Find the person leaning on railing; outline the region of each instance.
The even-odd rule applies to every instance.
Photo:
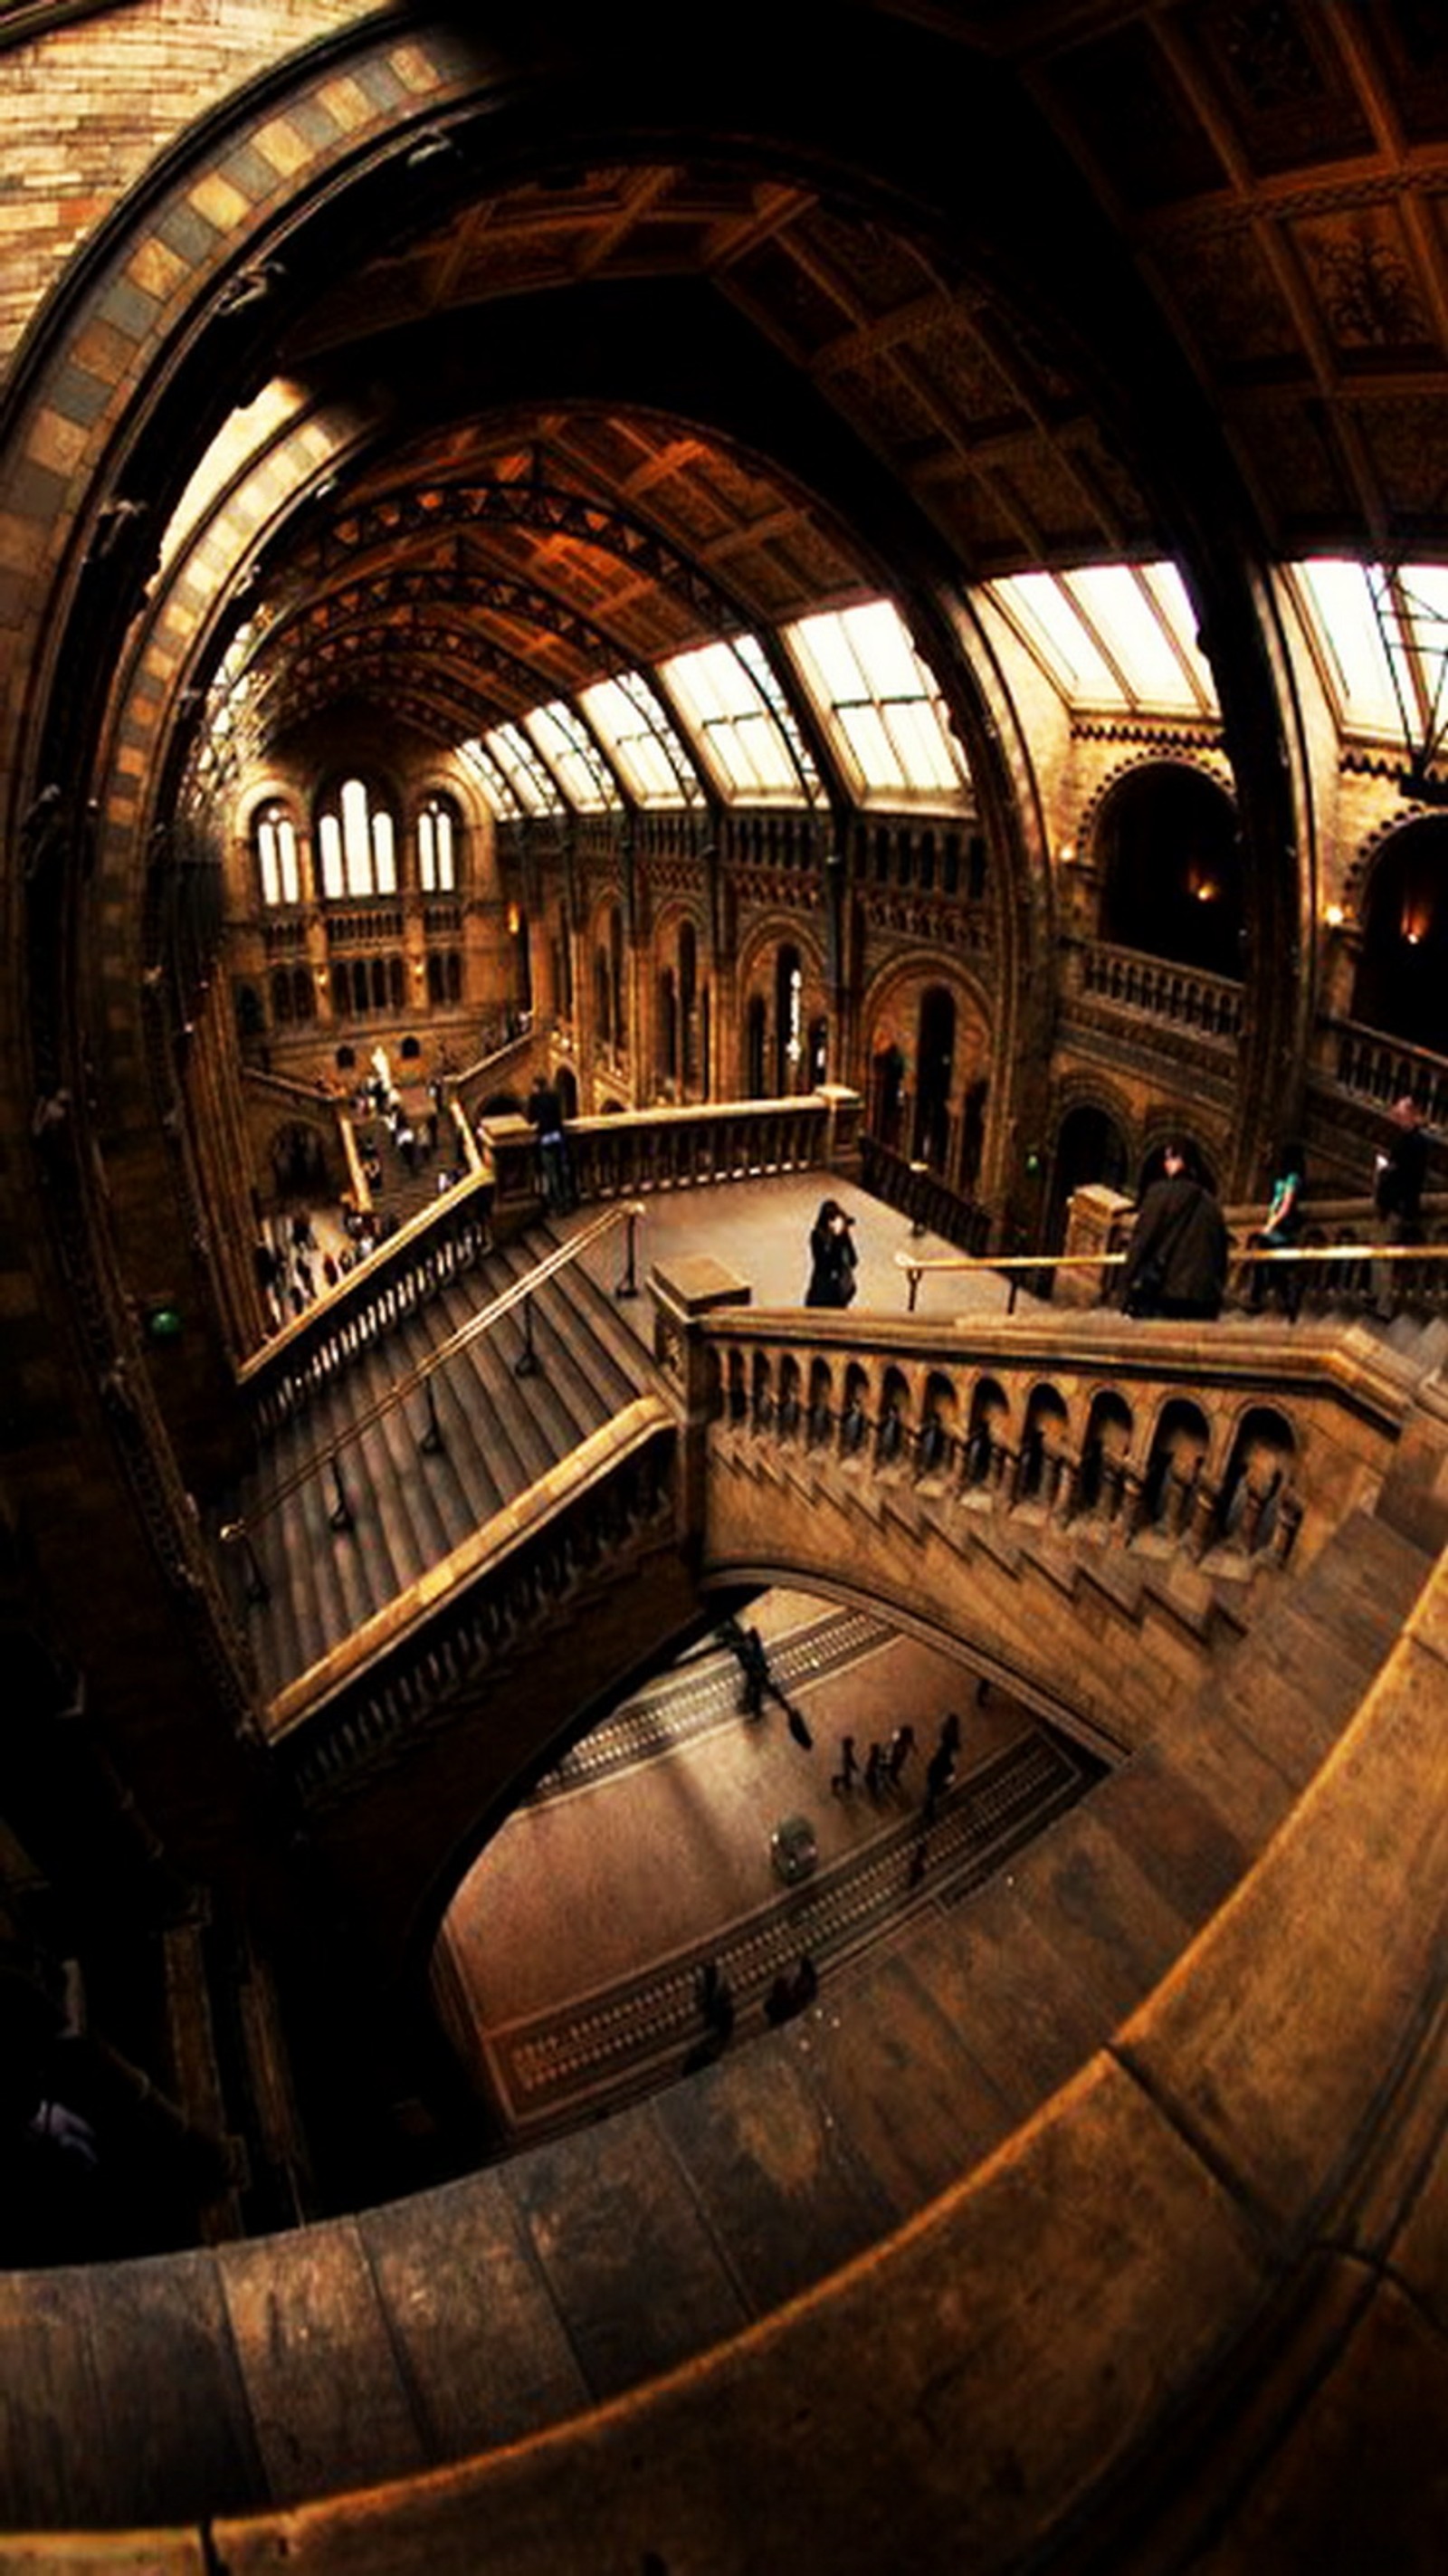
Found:
[[[1305,1149],[1296,1138],[1283,1147],[1263,1227],[1248,1234],[1247,1246],[1250,1251],[1274,1251],[1294,1249],[1300,1237],[1303,1219],[1303,1199],[1305,1188]],[[1261,1310],[1266,1282],[1266,1265],[1255,1262],[1251,1265],[1248,1301],[1253,1314]],[[1289,1317],[1295,1317],[1300,1299],[1300,1282],[1295,1265],[1283,1265],[1291,1275],[1283,1283],[1283,1301]]]

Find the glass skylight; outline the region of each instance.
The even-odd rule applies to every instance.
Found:
[[[565,701],[555,701],[531,710],[522,721],[575,811],[594,812],[620,808],[622,798],[598,748],[578,714]]]
[[[459,745],[459,756],[471,771],[495,820],[516,820],[527,810],[482,742],[474,737]]]
[[[516,725],[509,723],[494,729],[484,738],[483,747],[497,765],[520,806],[526,814],[557,813],[564,811],[564,800],[554,777],[525,733]]]
[[[786,631],[799,668],[857,791],[865,797],[961,801],[969,784],[965,764],[950,735],[938,689],[917,656],[894,604],[882,600],[838,613],[831,612],[802,621]]]
[[[1448,674],[1448,567],[1412,563],[1393,568],[1336,559],[1312,559],[1291,567],[1294,584],[1321,649],[1338,720],[1346,733],[1405,744],[1427,759],[1436,751],[1444,725],[1445,678]]]
[[[1180,574],[1170,561],[1144,565],[1099,565],[1060,574],[1038,572],[1007,577],[986,585],[987,591],[1070,705],[1117,711],[1214,715],[1218,707],[1210,667],[1196,644],[1196,618]]]
[[[661,666],[661,677],[702,746],[717,784],[726,797],[774,803],[811,801],[785,732],[748,663],[731,643],[716,642],[672,658]]]
[[[608,748],[636,802],[645,807],[692,806],[704,802],[704,790],[684,748],[652,689],[640,673],[631,670],[580,692],[580,705]]]

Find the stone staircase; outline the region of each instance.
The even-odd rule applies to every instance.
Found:
[[[225,1516],[244,1521],[267,1593],[244,1601],[264,1693],[271,1699],[393,1602],[627,1406],[652,1379],[644,1349],[605,1287],[579,1262],[541,1283],[528,1300],[484,1332],[467,1330],[482,1310],[558,1246],[547,1227],[536,1227],[495,1250],[466,1278],[445,1285],[318,1387],[308,1405],[267,1438],[257,1466]],[[225,1559],[240,1598],[246,1591],[246,1569],[233,1550]]]
[[[779,1559],[802,1582],[847,1568],[882,1602],[899,1595],[902,1558],[908,1550],[916,1589],[939,1603],[942,1626],[961,1637],[989,1639],[991,1666],[1021,1686],[1037,1685],[1053,1703],[1091,1726],[1094,1741],[1120,1754],[1153,1732],[1164,1695],[1198,1687],[1218,1646],[1243,1636],[1277,1577],[1277,1569],[1225,1554],[1209,1572],[1172,1547],[1149,1538],[1128,1549],[1061,1534],[1029,1506],[1006,1514],[988,1502],[948,1500],[908,1480],[862,1473],[832,1455],[725,1431],[715,1443],[718,1468],[710,1509],[710,1572],[718,1577],[758,1549],[761,1524],[779,1523]],[[757,1490],[731,1497],[731,1484]]]
[[[965,2262],[983,2315],[1031,2263],[1030,2240],[996,2230],[958,2256],[948,2231],[971,2212],[958,2187],[1052,2095],[1062,2122],[1043,2139],[987,2166],[997,2196],[1031,2189],[1030,2228],[1044,2228],[1086,2188],[1082,2225],[1106,2229],[1115,2260],[1130,2213],[1114,2201],[1089,2204],[1089,2170],[1069,2160],[1070,2124],[1141,2050],[1140,2023],[1116,2036],[1259,1856],[1376,1676],[1432,1563],[1429,1552],[1369,1514],[1351,1514],[1245,1639],[1220,1642],[1203,1686],[1164,1705],[1152,1741],[1075,1801],[991,1878],[947,1900],[924,1886],[908,1936],[854,1945],[827,1969],[815,2007],[780,2031],[768,2030],[751,1992],[728,2051],[682,2083],[444,2188],[286,2236],[47,2280],[45,2297],[0,2300],[0,2367],[10,2394],[0,2445],[0,2515],[10,2530],[128,2524],[149,2529],[336,2498],[314,2512],[349,2519],[344,2491],[433,2471],[511,2478],[535,2517],[571,2467],[566,2422],[583,2418],[585,2448],[601,2437],[592,2409],[637,2390],[624,2433],[635,2456],[651,2445],[651,2408],[678,2408],[702,2372],[711,2454],[735,2461],[750,2516],[764,2507],[750,2472],[751,2388],[787,2411],[802,2402],[787,2331],[778,2354],[744,2330],[779,2318],[830,2275],[844,2340],[870,2330],[883,2386],[912,2343],[884,2330],[882,2306],[921,2229],[944,2228],[932,2298]],[[462,2564],[439,2530],[395,2564]],[[808,2401],[829,2411],[816,2334]],[[60,2474],[55,2425],[84,2476]],[[981,2370],[999,2375],[995,2334],[982,2344]],[[831,2535],[832,2564],[863,2560]],[[145,2563],[182,2565],[184,2542]],[[445,2523],[448,2487],[427,2482]]]

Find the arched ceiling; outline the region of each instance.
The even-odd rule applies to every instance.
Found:
[[[1042,0],[1010,5],[921,5],[837,14],[842,43],[893,19],[892,82],[867,151],[858,96],[827,155],[841,81],[875,79],[871,59],[819,60],[816,153],[738,124],[755,25],[716,30],[716,104],[701,61],[699,109],[731,142],[658,151],[644,54],[614,72],[615,104],[644,85],[633,129],[613,153],[588,153],[584,110],[566,160],[462,110],[401,131],[386,187],[303,258],[241,270],[230,290],[255,387],[270,375],[301,413],[345,422],[312,478],[261,518],[234,443],[210,536],[245,580],[246,733],[259,749],[300,716],[339,702],[385,705],[454,740],[620,668],[891,587],[916,622],[942,590],[1033,567],[1175,556],[1199,588],[1211,548],[1430,557],[1448,546],[1448,18],[1440,0]]]

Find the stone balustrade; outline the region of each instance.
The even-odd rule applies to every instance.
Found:
[[[1243,994],[1242,984],[1189,965],[1095,940],[1084,944],[1075,952],[1074,982],[1081,996],[1131,1014],[1169,1023],[1220,1046],[1234,1046],[1241,1035]]]

